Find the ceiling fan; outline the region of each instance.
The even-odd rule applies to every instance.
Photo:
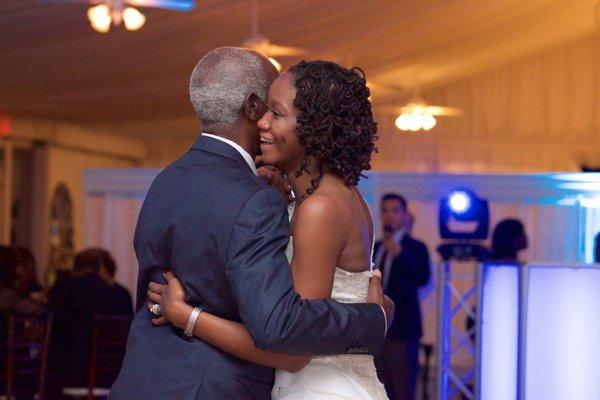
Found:
[[[118,26],[123,22],[126,29],[132,31],[140,29],[144,24],[146,19],[144,15],[134,7],[158,8],[184,12],[192,10],[195,6],[195,0],[45,0],[46,3],[81,3],[93,5],[88,10],[87,15],[91,25],[96,31],[104,33],[109,32],[111,24]]]
[[[434,105],[429,105],[420,99],[414,99],[403,106],[380,105],[377,109],[387,113],[396,115],[395,126],[402,131],[411,131],[415,132],[421,130],[427,131],[436,126],[438,120],[434,117],[445,116],[458,116],[462,114],[462,110],[457,108]]]
[[[402,131],[409,131],[416,132],[421,130],[428,131],[437,125],[437,119],[434,117],[445,116],[461,116],[462,110],[458,108],[427,104],[420,96],[418,89],[414,89],[410,100],[402,105],[384,104],[375,104],[376,109],[382,112],[396,115],[395,126]],[[404,89],[393,85],[384,85],[384,89],[388,91],[398,91]]]
[[[309,50],[299,47],[283,46],[272,44],[268,38],[259,33],[259,9],[258,0],[253,0],[252,3],[251,28],[251,34],[240,46],[254,50],[261,53],[270,59],[273,64],[280,70],[282,66],[273,57],[279,57],[294,56],[304,54]]]

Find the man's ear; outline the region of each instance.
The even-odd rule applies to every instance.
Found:
[[[266,111],[264,103],[257,94],[251,93],[246,96],[243,108],[244,114],[250,121],[255,122],[261,119],[265,112]]]

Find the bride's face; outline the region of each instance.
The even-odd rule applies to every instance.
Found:
[[[263,161],[267,164],[273,165],[285,172],[291,172],[298,169],[304,155],[304,149],[300,144],[296,132],[297,117],[299,112],[293,105],[296,94],[292,73],[286,72],[276,79],[270,88],[267,103],[268,110],[258,122],[261,143],[260,148],[263,155]]]

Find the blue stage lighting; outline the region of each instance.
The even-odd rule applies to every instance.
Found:
[[[440,236],[444,239],[473,240],[483,240],[488,236],[489,222],[489,211],[488,202],[484,199],[479,198],[475,193],[467,189],[456,189],[440,201],[440,207],[439,212],[440,218],[439,222]]]
[[[454,191],[449,197],[449,205],[452,211],[459,213],[463,213],[468,210],[471,205],[471,200],[469,196],[466,192],[462,191]]]

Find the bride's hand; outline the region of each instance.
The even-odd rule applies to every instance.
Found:
[[[283,176],[281,172],[277,168],[268,165],[264,165],[257,169],[258,176],[262,178],[272,187],[279,191],[289,205],[294,199],[292,192],[292,189],[288,181]]]
[[[176,326],[183,329],[187,323],[191,307],[185,303],[185,291],[180,281],[169,271],[164,275],[167,281],[167,285],[151,282],[147,293],[150,300],[147,307],[152,310],[153,305],[157,304],[160,315],[151,321],[156,325],[162,325],[166,323],[171,323]]]

